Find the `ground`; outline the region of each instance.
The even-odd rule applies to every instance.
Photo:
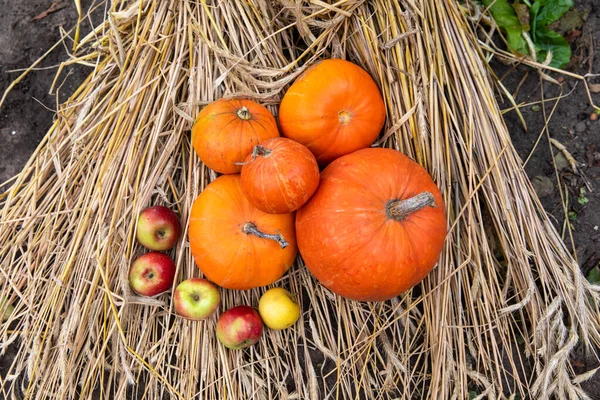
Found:
[[[594,110],[582,81],[566,76],[561,77],[562,85],[542,81],[536,72],[524,66],[513,68],[494,61],[493,68],[511,94],[516,93],[516,103],[535,103],[521,109],[527,127],[526,131],[514,111],[505,112],[505,117],[516,150],[524,160],[532,154],[524,168],[539,191],[541,202],[568,243],[574,243],[577,257],[585,275],[600,262],[600,133],[600,120],[593,121],[590,117]],[[0,111],[0,182],[4,182],[22,169],[52,123],[53,113],[57,103],[56,93],[48,93],[59,63],[67,59],[72,43],[68,38],[32,72],[11,91]],[[27,68],[61,38],[61,29],[70,30],[78,20],[73,1],[57,0],[55,6],[59,10],[45,15],[39,15],[51,7],[52,0],[0,0],[3,15],[0,27],[0,95],[19,74],[19,69]],[[600,49],[600,4],[595,0],[578,0],[575,5],[585,18],[584,26],[571,35],[573,59],[567,70],[579,74],[600,74],[600,62],[596,56]],[[66,69],[68,78],[59,90],[59,101],[64,100],[78,85],[90,71],[86,66]],[[578,173],[573,171],[563,153],[555,146],[549,144],[549,136],[562,144],[577,163]],[[595,366],[584,356],[574,359],[574,365],[579,373]],[[544,131],[545,123],[555,104],[555,100],[545,102],[545,111],[539,102],[542,98],[549,99],[559,96],[562,92],[566,97],[560,100]],[[594,398],[600,399],[600,383],[589,382],[587,388]],[[512,106],[506,99],[499,97],[501,108],[507,109]],[[591,93],[593,102],[600,106],[600,93]],[[569,220],[573,230],[571,240],[565,220]],[[600,77],[591,77],[590,83],[600,83]],[[82,1],[85,10],[90,1]],[[562,75],[551,74],[556,80]]]

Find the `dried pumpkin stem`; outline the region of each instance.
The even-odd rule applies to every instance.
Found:
[[[255,157],[261,156],[265,158],[269,157],[272,153],[272,150],[271,150],[260,145],[256,145],[253,149],[252,154],[251,152],[252,157],[250,161],[244,162],[235,162],[235,165],[240,165],[242,166],[248,164],[252,162],[257,158]]]
[[[414,212],[428,206],[435,206],[435,199],[432,193],[426,191],[407,199],[401,200],[393,200],[389,202],[386,207],[386,213],[388,217],[396,220],[401,221],[409,215]]]
[[[244,106],[238,110],[237,113],[238,117],[243,120],[250,120],[252,117],[252,115],[246,106]]]
[[[254,148],[252,154],[254,159],[255,158],[258,156],[261,156],[266,158],[272,154],[272,150],[269,149],[260,145],[256,145]]]
[[[285,239],[281,233],[275,234],[269,234],[262,232],[257,228],[255,224],[251,222],[247,222],[242,228],[242,232],[255,235],[260,238],[273,240],[277,242],[283,250],[290,244],[285,240]]]

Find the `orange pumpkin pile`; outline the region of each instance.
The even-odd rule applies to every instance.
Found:
[[[440,255],[446,235],[446,221],[441,193],[425,169],[396,150],[370,147],[379,135],[385,121],[385,105],[377,84],[366,71],[351,62],[340,60],[324,60],[310,68],[296,80],[285,94],[279,108],[279,128],[284,137],[280,137],[275,118],[266,108],[250,100],[218,100],[202,109],[192,132],[192,144],[201,161],[217,172],[224,174],[207,186],[192,206],[188,233],[191,250],[197,265],[208,278],[220,286],[231,289],[248,289],[268,285],[280,279],[292,265],[299,250],[307,268],[325,287],[346,298],[363,301],[381,301],[395,297],[420,282],[434,267]]]

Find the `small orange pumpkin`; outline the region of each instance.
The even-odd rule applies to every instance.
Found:
[[[282,135],[305,145],[313,152],[319,165],[323,166],[341,156],[371,145],[378,136],[384,124],[386,114],[385,107],[381,94],[375,82],[365,70],[350,62],[338,59],[327,59],[311,67],[298,78],[284,95],[279,110],[279,122]]]
[[[425,169],[398,151],[379,148],[363,149],[335,160],[322,172],[320,186],[308,203],[297,212],[296,229],[299,251],[308,269],[323,285],[339,295],[355,300],[368,301],[382,301],[396,296],[416,285],[432,270],[440,255],[446,235],[446,222],[442,197],[440,192]]]
[[[188,233],[191,251],[197,265],[207,278],[224,288],[242,290],[268,285],[280,278],[293,265],[297,252],[294,225],[294,213],[280,214],[268,214],[254,207],[242,194],[240,176],[236,175],[223,175],[208,185],[195,201],[191,210]]]
[[[257,144],[267,139],[280,136],[275,119],[268,109],[253,101],[244,99],[219,99],[202,109],[192,129],[192,144],[201,161],[210,168],[220,173],[225,174],[239,173],[242,167],[236,163],[242,162]]]
[[[301,206],[313,195],[319,183],[319,168],[313,154],[304,146],[292,140],[282,137],[269,139],[254,147],[252,153],[247,157],[241,172],[241,180],[242,190],[247,199],[256,207],[268,213],[288,213],[296,210]]]

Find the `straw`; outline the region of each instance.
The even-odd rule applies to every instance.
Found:
[[[56,120],[28,164],[0,198],[0,295],[15,305],[15,310],[0,327],[0,351],[14,345],[17,354],[0,386],[3,397],[58,398],[307,399],[390,398],[465,399],[474,390],[480,398],[573,398],[586,396],[579,385],[592,375],[575,375],[568,361],[577,345],[592,351],[600,343],[600,289],[588,284],[542,208],[514,150],[494,97],[493,80],[473,27],[455,2],[430,0],[342,0],[334,2],[172,0],[111,3],[105,21],[87,36],[79,37],[73,57],[90,64],[86,54],[97,54],[94,71],[57,113]],[[276,284],[296,293],[304,311],[296,327],[283,331],[266,330],[261,342],[245,351],[229,351],[219,344],[215,335],[216,315],[201,323],[177,318],[169,294],[151,300],[134,295],[127,282],[127,268],[143,250],[135,240],[135,221],[140,210],[151,204],[166,204],[181,214],[185,237],[171,253],[177,264],[176,282],[201,274],[191,257],[186,236],[188,217],[194,199],[216,175],[201,163],[190,146],[190,128],[201,107],[217,98],[243,96],[265,103],[274,113],[287,87],[309,64],[326,57],[344,57],[364,67],[380,85],[388,111],[382,146],[398,148],[428,169],[444,194],[449,230],[445,247],[437,268],[416,288],[386,303],[361,303],[342,299],[318,284],[300,261]],[[245,291],[222,290],[221,311],[241,303],[255,306],[266,287]]]

